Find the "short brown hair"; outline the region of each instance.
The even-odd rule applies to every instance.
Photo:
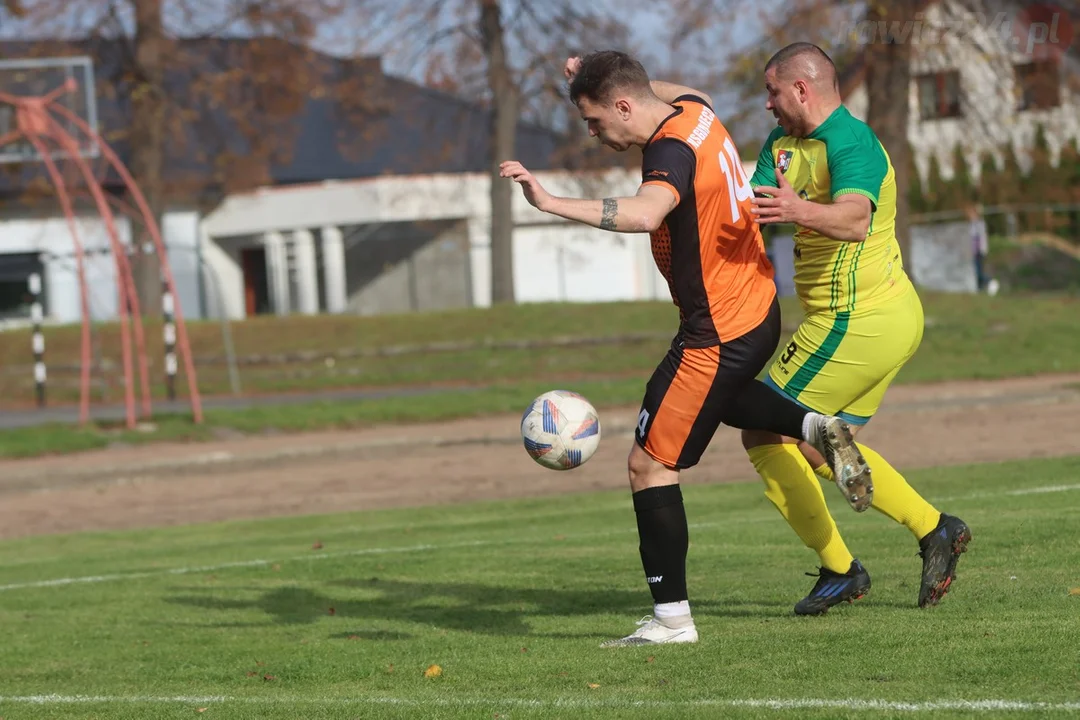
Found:
[[[638,95],[651,93],[650,79],[642,64],[628,54],[617,51],[601,51],[584,56],[569,90],[571,100],[576,104],[583,97],[595,102],[607,102],[616,91],[628,91]]]
[[[803,66],[811,71],[820,70],[833,87],[839,89],[838,74],[834,62],[824,50],[817,45],[807,42],[795,42],[783,48],[772,56],[765,65],[764,72],[767,72],[774,67],[778,75],[785,76],[789,65],[800,59],[804,59],[809,63]]]

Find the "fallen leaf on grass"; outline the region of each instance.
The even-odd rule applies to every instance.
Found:
[[[1069,590],[1069,595],[1074,596],[1080,596],[1080,587],[1076,587]]]
[[[386,672],[391,675],[394,671],[394,665],[392,664],[390,664]]]
[[[336,614],[336,611],[334,607],[330,607],[328,610],[329,615],[331,615],[332,616]]]
[[[271,570],[275,572],[279,572],[281,569],[281,565],[279,564],[274,564],[271,566]]]
[[[655,656],[649,656],[646,660],[647,663],[653,663],[655,660]]]
[[[431,678],[438,677],[442,675],[442,669],[438,664],[433,664],[427,668],[424,672],[424,677]]]
[[[257,675],[257,673],[253,671],[249,671],[246,673],[247,677],[252,677],[256,675]]]
[[[263,680],[266,681],[271,681],[276,680],[276,677],[272,675],[268,674],[263,676]]]
[[[323,548],[323,544],[319,541],[316,541],[312,546],[313,551],[314,550],[318,550]]]
[[[587,685],[589,689],[597,689],[601,686],[600,685],[596,683],[588,683]]]
[[[198,708],[195,710],[199,713],[203,713],[209,708],[205,708]]]

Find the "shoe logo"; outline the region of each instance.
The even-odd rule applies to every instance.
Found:
[[[832,581],[821,588],[818,594],[824,598],[831,598],[840,594],[845,589],[846,581]]]
[[[653,584],[660,583],[664,577],[661,575],[659,576],[653,576],[647,577],[647,584]]]

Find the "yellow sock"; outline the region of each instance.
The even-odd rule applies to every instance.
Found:
[[[865,445],[857,444],[872,472],[874,491],[872,507],[906,527],[919,539],[934,530],[940,519],[940,513],[911,487],[900,473],[894,468],[878,453]]]
[[[821,479],[828,482],[835,482],[835,477],[830,466],[826,462],[820,466],[814,469],[815,474]]]
[[[822,490],[808,463],[795,444],[757,446],[748,451],[749,458],[766,485],[765,495],[776,507],[806,545],[818,554],[823,567],[838,573],[847,573],[853,558],[840,535],[826,505]]]

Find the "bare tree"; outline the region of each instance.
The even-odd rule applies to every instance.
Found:
[[[512,237],[513,232],[512,201],[513,186],[499,179],[499,165],[502,160],[512,158],[515,153],[515,138],[519,117],[519,90],[512,76],[504,39],[505,34],[499,0],[481,0],[480,25],[481,44],[487,61],[487,77],[492,96],[491,131],[491,156],[489,160],[491,216],[491,233],[492,303],[513,303],[515,298],[513,272]]]
[[[517,155],[516,141],[519,122],[525,117],[550,127],[567,128],[570,120],[565,103],[553,102],[566,98],[560,83],[562,66],[568,55],[601,47],[629,47],[627,26],[617,18],[568,0],[517,0],[511,3],[498,0],[419,0],[404,5],[392,0],[356,0],[376,27],[393,28],[383,37],[375,38],[365,47],[388,54],[392,68],[407,74],[421,71],[427,83],[488,104],[491,114],[488,166],[491,182],[491,256],[492,302],[509,303],[514,301],[511,205],[514,187],[498,177],[498,164]]]
[[[135,22],[133,37],[136,85],[131,97],[132,107],[132,120],[130,134],[132,153],[130,164],[132,173],[145,196],[151,212],[159,226],[162,218],[162,175],[165,146],[165,114],[166,104],[164,79],[166,55],[162,0],[134,0]],[[160,260],[152,249],[149,238],[136,238],[133,249],[132,269],[141,313],[157,316],[161,307],[161,271]]]
[[[908,187],[912,161],[908,133],[910,109],[908,100],[911,77],[912,44],[906,39],[889,32],[877,42],[868,43],[863,51],[868,109],[866,120],[890,155],[894,170],[896,187],[896,207],[895,232],[903,257],[910,258],[909,206]],[[868,6],[867,21],[874,24],[886,23],[890,26],[912,21],[920,0],[894,0],[890,2],[872,1]],[[907,273],[913,274],[913,265],[908,262]]]

